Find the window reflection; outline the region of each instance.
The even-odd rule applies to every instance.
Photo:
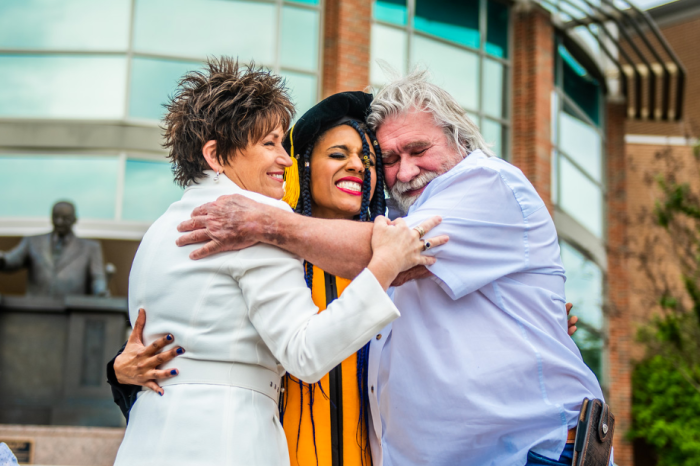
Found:
[[[118,119],[124,117],[124,107],[126,83],[126,57],[87,55],[0,55],[0,117],[33,117],[91,119]]]
[[[563,88],[565,93],[573,99],[594,124],[600,124],[600,87],[598,83],[587,71],[583,66],[579,64],[563,45],[558,46],[559,55],[561,59],[563,71]]]
[[[0,160],[0,198],[7,200],[0,203],[0,216],[11,217],[49,217],[53,204],[63,199],[75,203],[79,219],[112,219],[115,214],[117,179],[119,164],[116,156],[54,156],[29,155],[1,155]],[[27,177],[30,173],[32,182],[27,182]]]
[[[202,57],[224,55],[237,57],[244,62],[254,59],[261,64],[274,64],[277,33],[276,6],[270,3],[235,1],[197,0],[137,0],[136,5],[134,31],[134,46],[137,51],[142,52],[189,57]]]
[[[289,7],[283,7],[282,20],[280,60],[281,65],[303,70],[316,71],[318,58],[318,47],[319,25],[319,11]]]
[[[383,84],[388,80],[384,72],[379,64],[379,60],[385,61],[392,69],[401,73],[405,72],[407,61],[406,41],[407,35],[405,31],[377,24],[372,25],[371,49],[370,78],[372,84],[379,85]]]
[[[163,105],[167,103],[169,97],[175,89],[179,79],[183,77],[187,72],[201,68],[201,63],[184,61],[135,57],[132,62],[131,77],[131,85],[129,103],[129,116],[139,118],[160,120],[165,114],[166,110]]]
[[[130,0],[111,0],[107,2],[100,2],[93,0],[2,0],[0,4],[0,47],[16,49],[51,50],[78,50],[125,51],[128,46],[128,38],[130,14]]]
[[[602,373],[602,357],[603,341],[601,336],[603,328],[603,314],[602,310],[603,298],[603,272],[596,264],[588,259],[581,252],[562,240],[560,244],[562,262],[566,271],[566,299],[574,304],[572,314],[578,316],[580,323],[578,331],[574,334],[573,338],[580,350],[584,360],[600,381]]]
[[[287,84],[291,91],[291,97],[296,109],[296,118],[302,115],[317,102],[317,81],[315,76],[310,76],[305,74],[288,71],[283,71],[279,73],[286,79]]]
[[[559,203],[560,207],[597,237],[602,238],[603,197],[600,187],[589,179],[568,160],[564,157],[559,157],[560,182]]]
[[[406,0],[383,0],[374,2],[373,12],[374,18],[380,21],[402,25],[407,25],[407,9]]]
[[[416,0],[416,10],[414,22],[415,29],[424,32],[470,47],[479,48],[480,44],[479,19],[479,1],[466,1],[456,2],[449,0]]]
[[[599,133],[591,126],[580,119],[573,115],[573,111],[565,106],[564,111],[559,114],[559,123],[561,132],[559,136],[559,147],[593,178],[597,181],[602,181],[601,140]]]
[[[505,59],[508,55],[508,37],[509,11],[507,6],[503,3],[493,1],[489,1],[487,8],[487,35],[485,49],[487,53]]]
[[[469,51],[442,43],[420,36],[413,36],[413,63],[420,63],[428,67],[431,71],[434,82],[450,93],[462,106],[472,109],[478,109],[479,69],[479,56]]]
[[[483,101],[482,103],[484,112],[489,115],[501,118],[505,116],[504,96],[505,92],[505,67],[501,63],[488,59],[483,60],[484,72],[484,81],[482,97]]]
[[[488,119],[484,119],[481,128],[482,135],[486,141],[491,147],[496,156],[501,157],[503,156],[503,140],[502,127],[500,123]]]
[[[153,221],[163,214],[171,204],[181,198],[183,190],[176,185],[173,180],[173,175],[170,164],[166,162],[139,160],[127,160],[124,181],[124,191],[122,216],[123,220],[144,221]]]

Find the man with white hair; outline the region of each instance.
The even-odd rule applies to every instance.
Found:
[[[374,465],[480,465],[571,464],[573,433],[583,398],[603,398],[600,386],[567,333],[564,291],[564,276],[555,227],[542,199],[519,169],[491,154],[477,128],[450,94],[428,82],[426,71],[417,71],[388,85],[375,96],[368,122],[374,128],[381,147],[386,184],[396,205],[411,227],[436,214],[444,219],[433,233],[450,235],[450,242],[428,252],[440,259],[429,268],[429,278],[412,280],[393,289],[393,299],[403,316],[375,337],[370,351],[369,380],[372,417],[370,436]],[[180,226],[181,231],[196,230],[180,238],[179,245],[210,241],[190,256],[194,259],[264,241],[290,251],[333,274],[352,278],[369,263],[372,225],[348,221],[319,219],[282,213],[239,196],[228,196],[194,210],[192,219]],[[413,277],[427,275],[415,270]]]

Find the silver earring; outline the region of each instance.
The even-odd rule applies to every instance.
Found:
[[[216,174],[214,178],[214,182],[218,182],[219,180],[219,176],[220,172],[217,170]]]

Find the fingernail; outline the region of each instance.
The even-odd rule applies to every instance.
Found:
[[[163,392],[161,391],[159,392],[158,392],[160,396],[163,396]]]
[[[174,369],[170,371],[170,374],[173,375],[177,375],[177,370]]]
[[[170,341],[173,339],[172,335],[168,334],[166,337],[167,340]]]
[[[180,348],[177,349],[176,353],[178,354],[182,354],[186,351],[184,349],[180,347]]]

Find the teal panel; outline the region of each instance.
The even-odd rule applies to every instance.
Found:
[[[487,8],[487,35],[485,49],[488,54],[502,58],[508,58],[509,10],[509,8],[503,3],[492,1],[488,1]]]
[[[479,19],[479,2],[475,0],[469,0],[458,2],[447,0],[417,0],[414,22],[414,28],[419,31],[425,32],[469,47],[478,48],[480,44]]]
[[[138,160],[128,160],[126,164],[126,170],[124,182],[124,190],[122,219],[127,220],[152,222],[164,213],[171,204],[181,198],[183,190],[174,183],[171,165],[165,162]]]
[[[0,163],[0,216],[9,217],[49,217],[53,203],[62,200],[67,200],[75,204],[79,218],[90,219],[113,219],[115,215],[117,180],[119,164],[117,156],[103,156],[1,155]]]
[[[406,0],[385,0],[383,1],[378,1],[374,2],[373,13],[375,19],[377,20],[400,25],[407,25],[407,9]]]

